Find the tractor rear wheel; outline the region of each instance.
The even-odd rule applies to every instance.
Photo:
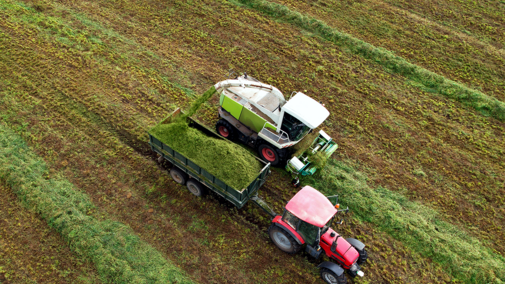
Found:
[[[200,183],[192,179],[189,179],[186,184],[187,187],[190,192],[196,196],[200,197],[204,196],[207,192],[205,187]]]
[[[269,228],[268,231],[270,238],[275,245],[281,250],[285,252],[290,254],[294,254],[300,251],[301,247],[291,235],[284,229],[276,225],[272,224]]]
[[[258,149],[258,153],[261,158],[265,161],[269,162],[272,166],[277,167],[283,167],[286,162],[286,161],[288,154],[288,150],[286,149],[278,149],[271,145],[266,142],[263,142],[259,144]]]
[[[174,166],[170,170],[170,174],[174,181],[182,185],[185,185],[187,180],[188,180],[188,175],[181,170]]]
[[[345,273],[343,273],[339,276],[330,270],[326,268],[322,268],[320,272],[320,274],[322,278],[326,283],[331,284],[346,284],[347,282],[347,278],[345,277]]]
[[[223,119],[220,119],[216,124],[216,132],[223,137],[233,141],[236,139],[237,135],[237,131],[235,127],[227,121]]]

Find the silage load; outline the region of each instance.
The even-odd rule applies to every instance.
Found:
[[[262,168],[262,164],[246,150],[225,140],[210,137],[195,129],[188,126],[187,122],[176,122],[178,123],[159,124],[150,131],[151,134],[161,141],[175,150],[230,186],[238,190],[241,190],[249,185],[258,175]]]

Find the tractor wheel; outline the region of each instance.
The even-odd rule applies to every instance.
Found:
[[[174,181],[182,185],[185,185],[187,180],[188,180],[188,175],[176,167],[174,167],[170,169],[170,174]]]
[[[189,179],[186,184],[187,187],[190,192],[196,196],[200,197],[204,196],[207,192],[206,188],[200,183],[192,179]]]
[[[284,229],[273,224],[269,227],[268,231],[270,238],[275,245],[281,250],[285,252],[290,254],[294,254],[300,251],[301,247],[291,235]]]
[[[265,161],[270,162],[272,166],[277,167],[282,167],[285,165],[287,158],[288,154],[288,150],[286,149],[278,149],[274,147],[266,142],[264,142],[258,145],[258,153],[261,158]]]
[[[227,121],[223,119],[220,119],[216,124],[216,130],[219,135],[232,141],[236,140],[237,135],[237,131],[235,127]]]
[[[357,263],[358,265],[362,265],[362,264],[366,263],[368,256],[366,250],[364,248],[361,250],[357,250],[359,254],[359,257]]]
[[[322,278],[326,283],[331,284],[346,284],[347,282],[347,278],[345,277],[345,273],[342,273],[342,275],[338,276],[333,272],[331,270],[324,268],[323,267],[320,271],[320,274]]]

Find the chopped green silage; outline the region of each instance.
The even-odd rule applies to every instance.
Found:
[[[21,137],[0,123],[0,178],[8,184],[21,201],[24,206],[40,214],[43,219],[64,237],[73,251],[93,262],[103,282],[108,283],[194,283],[177,266],[166,260],[162,254],[136,236],[131,228],[121,223],[108,220],[101,221],[86,213],[95,207],[87,195],[76,190],[73,184],[62,178],[47,178],[48,169],[44,161],[37,156],[31,151]]]
[[[187,118],[190,117],[195,114],[197,110],[201,107],[201,105],[209,100],[216,91],[215,87],[213,86],[210,88],[203,94],[194,101],[189,109],[184,114],[179,117],[179,121],[183,121]]]
[[[249,185],[258,175],[262,168],[262,164],[246,150],[225,140],[210,137],[195,129],[188,126],[187,122],[179,122],[167,124],[158,124],[149,132],[158,139],[198,165],[230,186],[238,190],[241,190]]]
[[[314,166],[318,169],[322,169],[325,167],[328,160],[328,156],[323,152],[319,151],[315,153],[310,155],[309,156],[309,160],[312,164]]]

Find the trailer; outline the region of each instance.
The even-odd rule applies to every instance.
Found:
[[[258,190],[265,182],[267,177],[270,173],[270,164],[263,161],[252,155],[257,160],[264,165],[253,181],[246,187],[242,189],[236,189],[228,185],[219,178],[213,175],[199,165],[178,152],[155,137],[148,132],[151,149],[159,155],[159,161],[166,160],[172,165],[170,172],[171,176],[177,183],[187,186],[189,191],[197,196],[205,195],[207,190],[211,190],[233,204],[240,209],[251,199],[256,203],[259,199],[257,196]],[[205,126],[190,118],[189,126],[197,129],[207,135],[219,139],[224,139]]]

